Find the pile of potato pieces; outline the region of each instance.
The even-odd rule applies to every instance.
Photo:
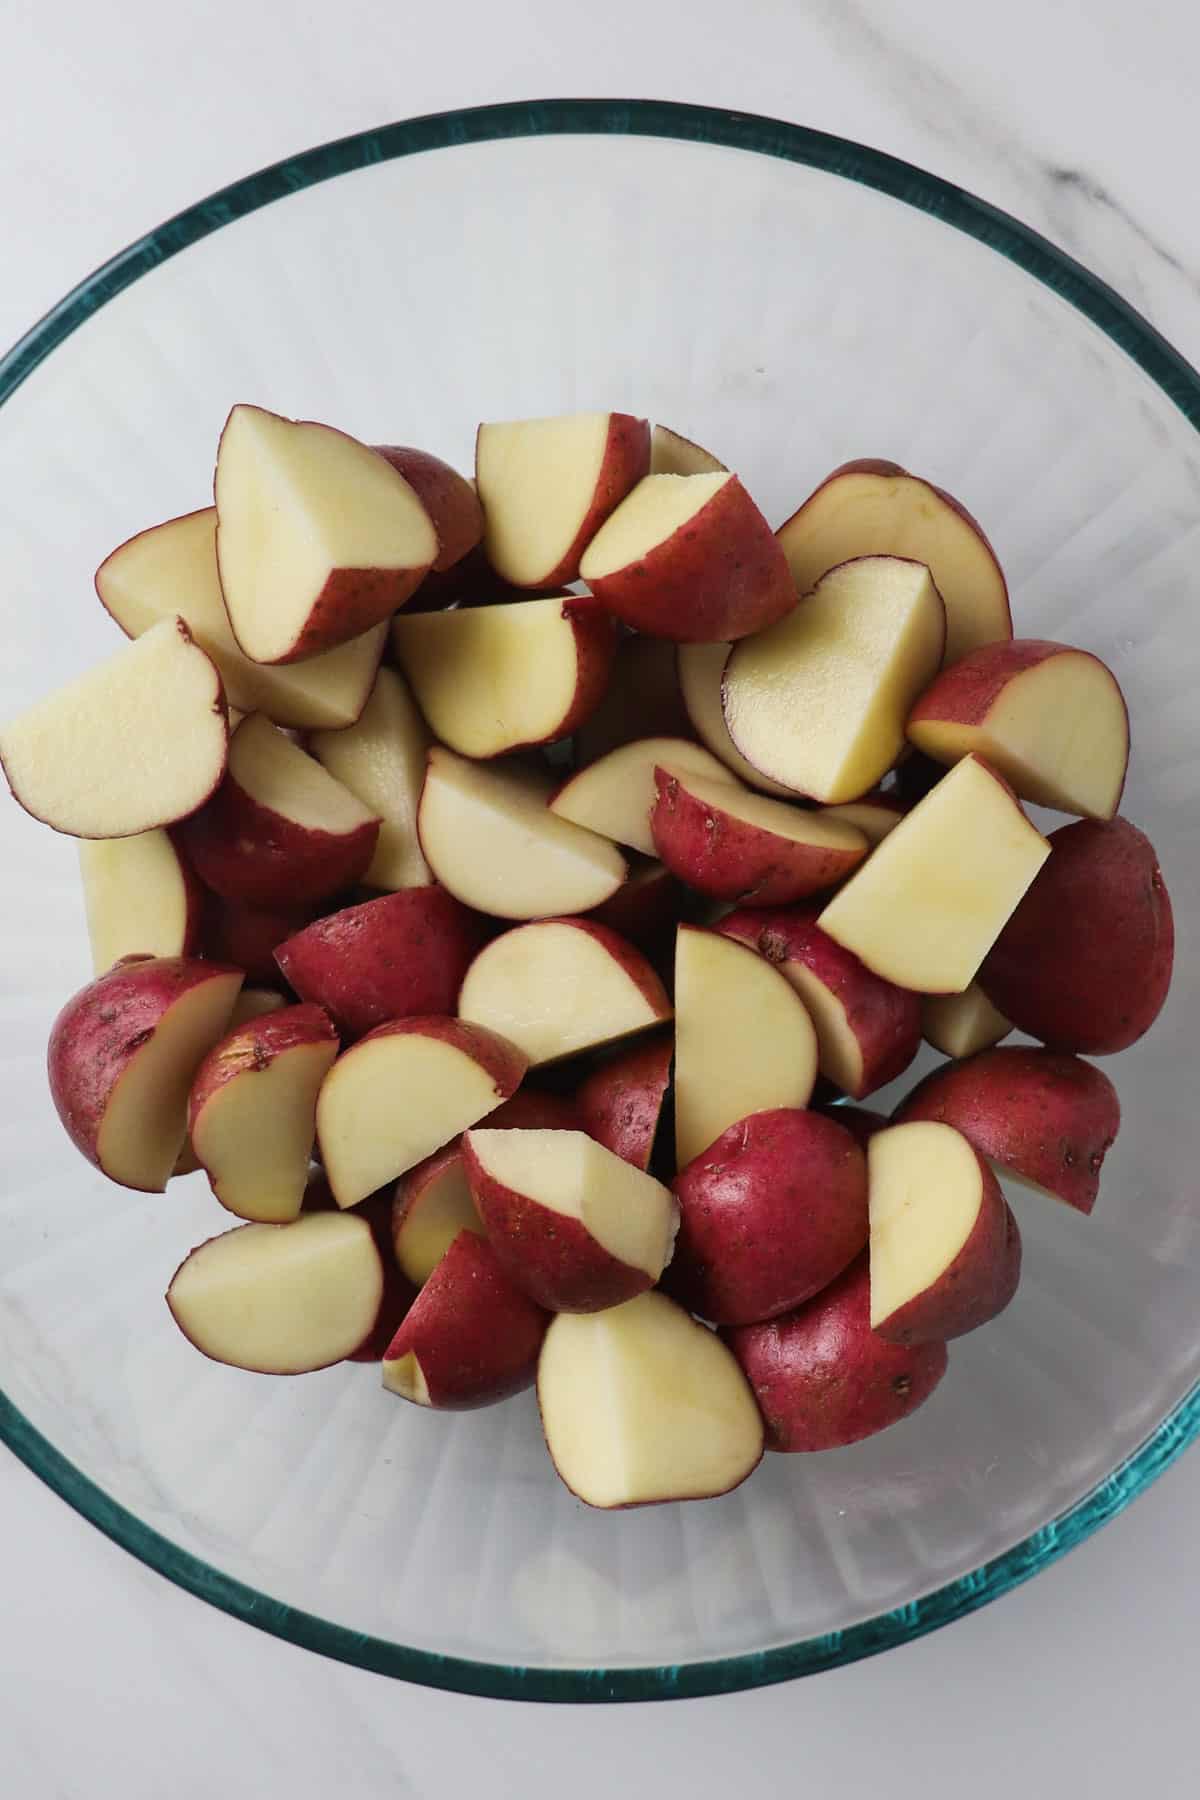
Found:
[[[952,496],[889,462],[844,464],[774,534],[738,478],[694,442],[621,412],[481,425],[473,484],[436,457],[235,405],[220,439],[213,506],[141,532],[107,557],[95,586],[129,645],[0,731],[0,754],[13,795],[35,817],[78,838],[96,979],[63,1007],[48,1046],[51,1095],[76,1147],[112,1181],[151,1192],[198,1168],[238,1225],[191,1251],[166,1294],[178,1326],[209,1357],[257,1373],[298,1374],[348,1359],[380,1363],[386,1390],[433,1409],[488,1405],[536,1383],[546,1441],[561,1478],[580,1499],[605,1508],[717,1495],[745,1480],[766,1449],[810,1452],[854,1443],[916,1410],[945,1374],[948,1341],[995,1318],[1017,1291],[1022,1241],[995,1171],[1088,1214],[1120,1115],[1112,1083],[1079,1055],[1121,1051],[1147,1031],[1166,998],[1174,947],[1170,902],[1151,844],[1117,813],[1129,752],[1126,704],[1109,669],[1086,650],[1013,636],[1006,584],[984,532]],[[948,1057],[887,1119],[858,1105],[909,1067],[923,1038]],[[1045,839],[1021,801],[1078,815]],[[1016,1027],[1039,1047],[998,1045]]]

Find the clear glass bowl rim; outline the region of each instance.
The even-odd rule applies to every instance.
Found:
[[[764,116],[659,100],[567,99],[513,102],[432,114],[355,133],[258,170],[188,208],[117,253],[68,293],[0,359],[0,407],[47,356],[98,309],[158,265],[221,227],[302,189],[366,166],[420,152],[503,139],[568,134],[662,137],[718,145],[802,164],[878,190],[942,220],[1005,256],[1084,314],[1131,358],[1200,432],[1200,374],[1114,290],[1032,228],[949,182],[875,149],[837,136]],[[1075,1504],[1003,1554],[904,1606],[838,1631],[750,1654],[671,1665],[609,1669],[512,1666],[439,1655],[355,1631],[293,1607],[223,1574],[150,1528],[83,1474],[0,1392],[0,1438],[42,1481],[108,1537],[183,1589],[249,1624],[303,1647],[371,1671],[433,1687],[494,1698],[567,1702],[636,1701],[696,1697],[766,1685],[829,1669],[902,1645],[974,1611],[1032,1577],[1114,1518],[1200,1435],[1200,1389],[1198,1382],[1137,1450]]]

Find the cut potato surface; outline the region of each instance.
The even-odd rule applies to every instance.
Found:
[[[598,704],[606,686],[616,644],[614,621],[588,598],[551,598],[398,616],[392,628],[395,653],[412,686],[415,698],[437,739],[466,757],[486,758],[565,737]]]
[[[561,1218],[578,1223],[610,1257],[643,1272],[651,1283],[657,1280],[669,1258],[675,1232],[676,1210],[670,1190],[579,1131],[547,1129],[490,1129],[477,1127],[466,1134],[469,1151],[490,1180]]]
[[[626,878],[627,864],[610,842],[551,813],[547,807],[551,783],[528,771],[480,766],[435,746],[430,755],[417,819],[423,853],[438,881],[465,904],[500,918],[531,919],[585,911],[609,898]]]
[[[440,1165],[419,1188],[404,1196],[398,1191],[393,1218],[393,1240],[396,1259],[402,1273],[418,1287],[427,1280],[460,1231],[467,1230],[484,1236],[484,1229],[470,1191],[459,1149],[447,1150]]]
[[[573,580],[579,572],[579,556],[606,517],[647,469],[649,457],[648,423],[623,413],[592,412],[556,417],[489,423],[479,427],[476,449],[476,483],[485,516],[484,542],[489,562],[500,575],[518,587],[549,587]]]
[[[298,1217],[305,1194],[315,1133],[315,1106],[319,1088],[338,1051],[338,1041],[326,1016],[318,1007],[302,1005],[268,1013],[243,1023],[211,1050],[194,1079],[189,1108],[189,1135],[194,1155],[204,1168],[218,1201],[239,1218],[265,1223],[282,1223]]]
[[[908,720],[908,737],[924,754],[951,765],[971,751],[985,758],[1009,781],[1017,794],[1028,802],[1108,821],[1115,815],[1124,783],[1129,751],[1128,717],[1121,690],[1108,667],[1092,654],[1042,640],[1016,640],[977,649],[944,672],[919,699]]]
[[[922,1033],[927,1042],[947,1056],[960,1060],[1000,1043],[1013,1029],[1011,1022],[993,1006],[978,983],[973,981],[962,993],[928,996],[922,1001]]]
[[[966,988],[1051,849],[1026,817],[1010,788],[981,761],[972,756],[963,759],[901,822],[825,908],[818,921],[822,929],[886,979],[919,993],[955,993]]]
[[[338,730],[352,724],[363,711],[375,680],[387,634],[386,622],[331,650],[294,665],[274,666],[252,662],[242,651],[232,631],[221,590],[216,557],[216,507],[210,507],[154,526],[119,546],[99,568],[94,581],[103,606],[130,637],[138,637],[166,617],[181,616],[220,671],[231,707],[243,713],[261,711],[281,726]]]
[[[185,956],[194,950],[201,924],[202,891],[165,830],[158,829],[128,837],[104,840],[80,840],[79,854],[88,929],[95,974],[102,973],[127,954],[145,953],[154,956]]]
[[[927,1291],[961,1253],[975,1227],[986,1196],[978,1157],[968,1140],[950,1125],[916,1121],[874,1134],[868,1147],[869,1176],[871,1325],[873,1329],[918,1295]]]
[[[873,787],[892,766],[904,745],[904,726],[913,703],[940,667],[945,637],[945,611],[939,594],[925,566],[893,557],[861,557],[830,571],[786,618],[748,642],[734,646],[724,672],[723,703],[726,724],[734,744],[752,765],[795,790],[829,804],[854,800]]]
[[[796,791],[765,775],[746,760],[729,735],[722,706],[722,686],[725,667],[733,646],[728,642],[701,644],[679,644],[675,649],[678,683],[692,727],[705,746],[738,778],[757,790],[783,798],[794,798]]]
[[[225,771],[228,743],[227,714],[220,678],[211,659],[196,645],[181,618],[164,620],[98,666],[46,697],[0,729],[0,761],[15,799],[26,811],[58,831],[81,838],[125,838],[181,819],[198,809],[219,784]]]
[[[466,973],[459,998],[459,1017],[488,1027],[518,1046],[533,1067],[645,1030],[671,1016],[670,1002],[660,980],[640,953],[615,933],[582,919],[533,922],[496,938],[480,952]]]
[[[651,1292],[595,1314],[562,1314],[551,1321],[538,1362],[538,1399],[548,1450],[565,1485],[589,1505],[606,1508],[715,1496],[736,1487],[758,1465],[763,1449],[763,1426],[749,1385],[723,1343],[664,1295]]]
[[[724,486],[736,478],[727,471],[703,474],[685,478],[674,475],[654,475],[642,480],[592,540],[580,567],[584,581],[599,580],[639,560],[649,547],[664,543],[696,516]]]
[[[221,588],[234,635],[245,654],[258,663],[290,662],[337,646],[386,620],[409,597],[438,555],[438,541],[430,517],[407,480],[382,456],[344,433],[323,425],[289,420],[254,406],[237,405],[228,417],[219,445],[214,491],[218,521],[216,543]]]
[[[416,828],[416,816],[431,735],[404,682],[394,670],[381,668],[362,715],[349,728],[314,732],[307,747],[324,768],[381,820],[376,850],[363,880],[376,889],[395,890],[428,884],[433,878],[420,850]]]
[[[379,1027],[343,1054],[326,1075],[317,1101],[317,1135],[321,1159],[338,1206],[350,1207],[398,1176],[491,1111],[517,1088],[527,1062],[514,1047],[482,1028],[450,1019],[408,1019]]]
[[[246,719],[235,734],[230,753],[230,776],[263,809],[278,814],[309,831],[345,835],[373,822],[375,815],[346,787],[260,714]]]
[[[656,424],[652,431],[650,474],[692,475],[704,473],[725,472],[725,465],[702,446],[661,424]]]
[[[751,1113],[778,1107],[805,1107],[809,1101],[817,1070],[817,1038],[805,1005],[782,975],[754,952],[712,932],[682,925],[678,931],[675,972],[676,1038],[675,1107],[677,1164],[684,1168],[730,1126]]]
[[[850,824],[863,833],[872,847],[878,844],[898,825],[906,810],[901,804],[887,797],[868,794],[861,799],[822,808],[823,816]]]
[[[359,1217],[327,1212],[308,1214],[285,1226],[253,1224],[236,1228],[195,1248],[176,1273],[167,1292],[168,1307],[186,1336],[209,1358],[244,1369],[279,1374],[303,1373],[344,1360],[367,1338],[384,1297],[383,1267],[369,1224]]]
[[[928,565],[947,611],[946,665],[980,644],[1011,638],[1012,628],[1006,583],[991,546],[975,519],[951,495],[891,463],[865,461],[846,464],[832,473],[779,530],[778,537],[799,590],[806,593],[827,571],[851,558],[878,555],[908,558]]]
[[[646,737],[616,748],[568,779],[550,802],[550,810],[560,817],[649,856],[656,855],[649,818],[656,799],[655,767],[707,776],[711,782],[736,786],[736,778],[715,756],[698,744],[675,737]]]

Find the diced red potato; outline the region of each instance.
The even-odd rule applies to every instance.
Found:
[[[590,541],[580,561],[579,574],[603,605],[635,629],[680,643],[738,639],[765,629],[794,609],[797,596],[784,557],[763,516],[736,475],[726,472],[691,475],[646,475]]]
[[[326,1009],[345,1041],[350,1042],[389,1020],[424,1014],[448,1014],[454,1012],[463,978],[485,935],[485,923],[439,886],[421,886],[390,893],[317,919],[278,945],[275,959],[285,979],[300,997]]]
[[[681,1214],[674,1255],[664,1275],[664,1287],[691,1311],[716,1324],[753,1323],[792,1310],[833,1281],[863,1249],[867,1241],[867,1164],[854,1136],[831,1118],[795,1108],[757,1112],[730,1127],[680,1173],[674,1184]]]
[[[367,885],[388,891],[429,884],[432,878],[417,840],[416,817],[431,735],[399,672],[382,667],[360,718],[347,728],[313,732],[307,747],[322,766],[381,821],[375,851],[363,877]]]
[[[897,1109],[896,1121],[932,1120],[954,1126],[985,1157],[1003,1173],[1088,1215],[1098,1196],[1101,1167],[1120,1127],[1120,1107],[1114,1087],[1098,1069],[1072,1055],[1021,1046],[1002,1046],[932,1071]]]
[[[946,1372],[948,1357],[945,1343],[893,1344],[871,1329],[869,1262],[865,1252],[835,1282],[793,1311],[766,1322],[723,1328],[721,1333],[749,1380],[765,1424],[767,1450],[808,1453],[850,1445],[876,1434],[911,1414],[930,1397]]]
[[[658,861],[631,861],[628,878],[609,899],[590,911],[588,918],[616,932],[647,954],[657,952],[665,942],[672,942],[675,928],[683,915],[687,897],[684,889],[673,874]]]
[[[375,450],[402,475],[422,503],[434,527],[438,548],[430,572],[442,573],[461,563],[462,559],[480,543],[483,535],[483,514],[474,485],[442,459],[424,450],[408,446],[378,445]]]
[[[383,1386],[389,1393],[436,1410],[466,1410],[500,1401],[534,1384],[538,1355],[550,1319],[504,1271],[492,1245],[469,1229],[457,1235],[419,1292],[382,1359]]]
[[[895,1079],[915,1059],[921,1040],[921,1001],[917,995],[878,976],[821,928],[814,909],[799,908],[782,910],[742,909],[719,922],[718,931],[758,953],[779,970],[802,998],[817,1032],[819,1072],[845,1094],[860,1100]]]
[[[725,775],[715,781],[673,766],[654,769],[656,797],[650,820],[654,848],[661,861],[692,889],[715,898],[756,907],[783,906],[835,885],[848,876],[867,855],[867,839],[854,826],[735,787]]]
[[[275,959],[275,950],[311,922],[315,905],[299,909],[255,907],[240,901],[226,900],[212,893],[206,895],[203,919],[203,954],[215,960],[231,964],[243,970],[248,981],[259,983],[278,983],[281,974]]]
[[[230,743],[228,774],[213,798],[179,827],[179,841],[204,884],[225,898],[268,909],[300,908],[343,890],[363,877],[375,853],[381,820],[262,715],[251,715],[238,726]]]
[[[716,758],[746,785],[762,792],[786,799],[797,798],[795,790],[766,775],[747,760],[730,737],[723,710],[722,693],[724,671],[733,646],[726,642],[682,644],[675,647],[677,690],[681,697],[691,729]],[[635,638],[634,642],[658,642]]]
[[[567,779],[550,801],[550,808],[557,816],[651,857],[657,854],[650,820],[656,804],[656,769],[693,774],[737,790],[735,778],[709,751],[689,740],[652,736],[620,746]]]
[[[990,1002],[976,980],[960,993],[925,996],[921,1002],[921,1029],[925,1040],[945,1055],[960,1060],[996,1045],[1011,1033],[1013,1026]]]
[[[863,833],[871,847],[877,846],[898,824],[908,809],[894,790],[872,789],[860,799],[822,808],[823,817],[840,820],[853,826]]]
[[[689,739],[695,734],[678,683],[675,646],[659,639],[630,634],[621,639],[616,650],[607,691],[594,712],[579,725],[575,738],[578,765],[583,768],[624,744],[655,735]]]
[[[1057,1049],[1107,1055],[1129,1047],[1148,1031],[1166,1002],[1174,963],[1174,923],[1170,899],[1156,853],[1149,840],[1126,819],[1102,823],[1085,820],[1061,828],[1050,836],[1050,857],[999,934],[980,971],[980,983],[990,1001],[1020,1030]]]
[[[642,1170],[648,1170],[669,1083],[674,1046],[671,1033],[657,1034],[620,1049],[592,1072],[577,1090],[575,1101],[581,1116],[582,1128],[605,1148]]]
[[[726,472],[725,466],[710,452],[695,442],[662,424],[655,424],[652,432],[650,474],[689,475],[707,473]]]
[[[128,954],[187,957],[197,952],[202,934],[204,891],[168,832],[160,828],[128,837],[79,841],[80,868],[94,972],[99,976]]]

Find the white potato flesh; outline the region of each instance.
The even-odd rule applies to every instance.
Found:
[[[488,423],[479,428],[476,451],[476,484],[485,515],[485,547],[489,563],[503,578],[519,586],[537,585],[553,574],[573,546],[595,499],[609,444],[611,415],[605,411],[555,417]]]
[[[402,677],[392,669],[381,667],[367,704],[357,721],[345,729],[314,732],[308,748],[325,769],[382,821],[376,851],[363,879],[369,887],[390,891],[431,884],[432,876],[420,849],[416,828],[416,816],[431,735]]]
[[[580,563],[580,575],[586,581],[599,579],[623,569],[675,535],[700,512],[733,477],[728,471],[687,476],[670,474],[646,475],[631,491],[601,527],[589,545]]]
[[[478,954],[465,975],[459,999],[459,1017],[490,1028],[517,1045],[536,1066],[646,1030],[671,1015],[664,998],[655,1005],[606,944],[583,924],[560,921],[535,922],[498,936]]]
[[[713,782],[736,787],[736,778],[715,756],[699,745],[674,737],[647,737],[616,748],[570,778],[550,803],[550,809],[558,816],[649,856],[656,856],[649,820],[656,796],[654,769],[660,766],[671,772],[706,776]]]
[[[917,1296],[931,1289],[960,1254],[977,1222],[986,1192],[978,1159],[969,1142],[951,1126],[935,1122],[912,1122],[875,1133],[868,1144],[871,1326],[877,1326]]]
[[[178,854],[166,830],[158,829],[124,838],[80,841],[79,854],[88,931],[95,973],[104,973],[125,955],[141,953],[170,958],[184,954],[191,920],[190,888]]]

